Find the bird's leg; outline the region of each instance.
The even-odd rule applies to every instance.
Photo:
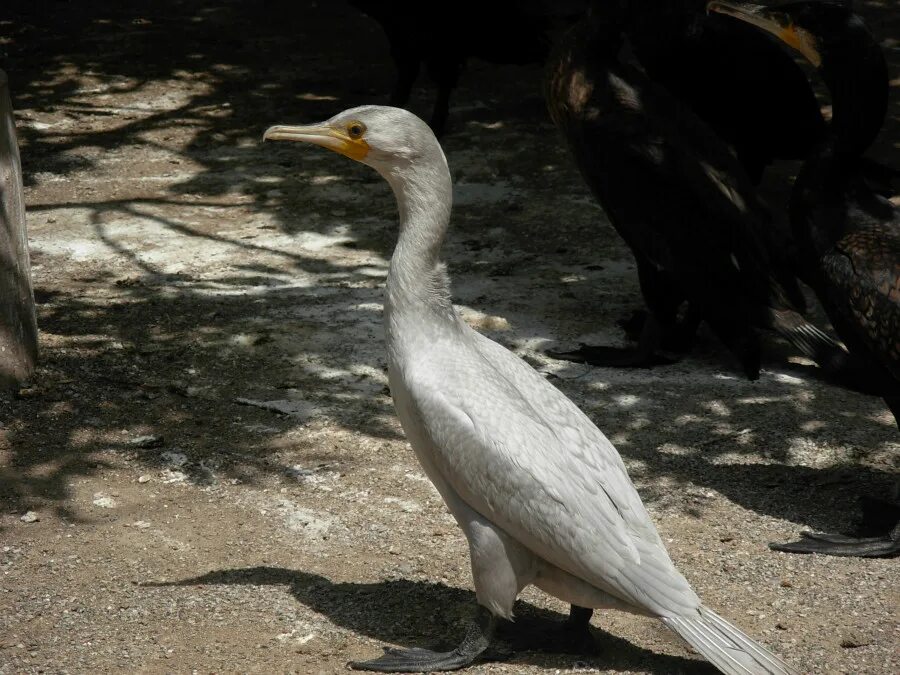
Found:
[[[590,632],[590,620],[594,610],[590,608],[581,607],[576,605],[571,605],[569,616],[562,626],[563,638],[564,646],[568,647],[572,652],[579,653],[587,652],[592,642],[592,638]]]
[[[449,103],[451,91],[451,86],[441,83],[439,86],[431,119],[429,125],[438,138],[442,137],[444,133],[449,112]]]
[[[385,648],[385,653],[380,658],[362,662],[350,662],[350,667],[357,670],[363,670],[385,672],[426,672],[455,670],[470,665],[487,652],[493,643],[497,620],[486,608],[478,606],[478,614],[468,627],[466,634],[461,643],[450,652],[437,652],[419,648],[403,649]]]
[[[574,604],[570,606],[569,618],[563,623],[567,630],[578,633],[582,633],[589,630],[590,624],[590,620],[593,614],[593,609],[579,606]]]
[[[661,339],[661,348],[666,351],[684,354],[688,353],[694,345],[697,331],[703,317],[700,309],[693,303],[688,303],[686,311],[681,319],[674,322],[665,330]]]
[[[759,379],[759,373],[761,365],[761,349],[758,336],[745,317],[734,313],[707,316],[707,321],[710,327],[719,339],[739,361],[746,376],[751,381]]]
[[[639,340],[641,334],[648,315],[647,309],[635,309],[629,317],[621,319],[617,321],[618,325],[622,328],[626,336],[630,340],[635,341]]]
[[[700,311],[693,305],[689,305],[682,318],[663,323],[661,330],[660,347],[662,351],[680,354],[687,354],[693,346],[697,330],[702,319]],[[644,309],[637,309],[629,317],[621,319],[617,322],[631,341],[639,341],[648,316],[648,311]]]
[[[420,58],[410,49],[398,46],[392,46],[392,54],[397,72],[397,80],[390,96],[389,105],[397,107],[403,107],[408,103],[412,89],[420,69]]]
[[[620,348],[582,345],[579,349],[567,352],[546,352],[550,357],[601,366],[629,368],[648,368],[658,365],[668,365],[675,362],[657,353],[665,336],[672,332],[676,325],[677,310],[683,299],[683,294],[675,279],[642,256],[635,254],[641,291],[649,311],[641,317],[636,314],[624,327],[635,330],[640,324],[640,334],[636,348]]]
[[[462,64],[452,58],[447,58],[427,62],[428,72],[437,85],[438,90],[429,126],[439,139],[444,134],[448,117],[451,92],[458,84]]]
[[[874,536],[852,536],[839,534],[800,532],[800,541],[785,543],[770,543],[769,547],[774,550],[792,553],[818,553],[828,555],[850,557],[892,557],[900,554],[900,507],[895,505],[870,498],[863,498],[862,503],[863,516],[859,529],[860,533],[881,532]]]

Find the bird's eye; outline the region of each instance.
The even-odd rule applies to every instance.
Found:
[[[362,137],[365,131],[365,126],[362,122],[353,122],[348,125],[347,128],[348,135],[353,139],[358,139]]]

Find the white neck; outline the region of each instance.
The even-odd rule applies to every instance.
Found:
[[[440,260],[440,251],[448,225],[452,203],[452,182],[446,160],[439,145],[435,143],[435,151],[413,163],[404,162],[381,172],[392,188],[398,203],[400,222],[399,238],[391,259],[387,280],[385,308],[389,325],[393,315],[400,314],[454,321],[455,315],[450,298],[449,281],[444,266]]]

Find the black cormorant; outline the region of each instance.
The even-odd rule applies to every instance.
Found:
[[[872,366],[868,389],[883,396],[900,424],[900,210],[870,187],[861,158],[882,127],[888,104],[888,70],[882,51],[862,20],[843,3],[805,0],[763,7],[731,2],[711,2],[709,10],[731,15],[772,33],[804,55],[818,70],[832,98],[832,119],[826,139],[817,146],[803,166],[795,182],[791,202],[791,218],[804,276],[820,299],[834,327],[852,355]],[[883,556],[900,554],[900,525],[897,508],[888,504],[873,506],[871,499],[864,509],[864,522],[877,515],[884,522],[886,513],[893,513],[887,532],[867,537],[806,533],[800,542],[772,545],[778,550],[852,556]]]
[[[687,301],[689,321],[684,334],[690,339],[696,320],[702,318],[739,359],[748,378],[758,378],[760,355],[756,327],[773,327],[817,360],[841,347],[798,314],[804,302],[785,252],[774,240],[770,214],[763,208],[743,167],[719,136],[684,104],[638,69],[619,60],[626,7],[615,2],[594,2],[588,16],[562,39],[548,65],[547,101],[551,116],[568,141],[579,169],[615,227],[635,255],[642,293],[650,312],[636,352],[594,347],[550,355],[604,365],[651,366],[660,336],[679,335],[678,314],[682,302]]]

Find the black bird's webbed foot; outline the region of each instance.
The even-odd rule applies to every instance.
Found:
[[[600,366],[620,368],[649,368],[660,365],[672,365],[675,361],[657,353],[661,338],[661,330],[660,323],[652,313],[647,313],[645,317],[641,329],[641,335],[636,348],[621,348],[605,346],[593,346],[582,344],[579,349],[570,351],[555,351],[549,350],[545,353],[552,358]],[[631,318],[631,322],[640,321],[639,316]]]
[[[578,349],[569,351],[557,351],[549,350],[545,353],[552,358],[580,363],[586,363],[596,366],[622,368],[650,368],[661,365],[670,365],[676,362],[675,360],[662,356],[652,351],[648,352],[639,348],[623,348],[604,346],[594,346],[582,344]]]
[[[895,533],[891,536],[856,538],[838,534],[800,532],[801,540],[782,544],[770,542],[769,547],[774,550],[792,553],[817,553],[826,555],[850,557],[889,557],[900,554],[900,537]]]
[[[420,648],[401,649],[393,648],[385,648],[385,653],[379,658],[362,662],[349,662],[351,669],[385,672],[428,672],[456,670],[472,664],[480,657],[495,657],[502,652],[492,649],[496,620],[487,609],[479,606],[477,619],[469,625],[466,634],[459,646],[448,652],[438,652]]]
[[[892,557],[900,554],[900,508],[895,505],[870,498],[863,498],[862,503],[863,518],[859,528],[860,537],[840,534],[801,532],[799,541],[784,543],[770,543],[769,547],[774,550],[792,553],[817,553],[827,555],[850,557]],[[861,536],[864,534],[871,534],[874,536]],[[879,530],[881,534],[873,534]]]

